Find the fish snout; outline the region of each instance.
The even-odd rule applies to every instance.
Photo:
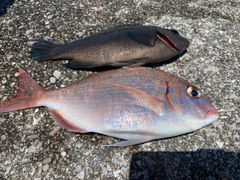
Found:
[[[176,45],[178,48],[180,52],[182,52],[188,48],[190,43],[187,39],[182,39],[182,41],[178,41],[176,44]]]
[[[219,118],[219,115],[216,109],[215,108],[213,109],[204,111],[205,118],[206,116],[207,118],[210,117],[214,117],[215,121],[216,120]]]

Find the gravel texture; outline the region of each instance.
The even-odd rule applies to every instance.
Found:
[[[240,44],[240,0],[211,0],[207,1],[199,0],[186,1],[180,0],[173,1],[155,0],[151,1],[143,0],[130,0],[126,1],[116,0],[111,2],[107,0],[20,0],[16,1],[4,0],[0,4],[0,101],[2,102],[16,94],[18,80],[17,66],[21,66],[28,71],[33,78],[47,89],[51,89],[64,86],[93,72],[87,71],[74,71],[62,67],[63,61],[38,63],[28,58],[32,43],[41,39],[45,39],[58,43],[66,43],[112,27],[129,24],[153,25],[176,29],[185,37],[189,39],[191,43],[187,53],[174,62],[157,67],[188,80],[195,85],[201,88],[218,110],[220,114],[219,120],[209,126],[190,134],[168,139],[153,141],[140,145],[123,148],[100,147],[102,143],[107,144],[116,142],[116,139],[97,134],[79,134],[68,132],[56,124],[50,116],[46,108],[36,108],[0,114],[0,179],[38,180],[43,179],[106,179],[205,179],[240,179],[240,77]]]

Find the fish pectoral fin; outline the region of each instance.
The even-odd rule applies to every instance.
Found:
[[[165,103],[156,97],[143,91],[127,86],[125,86],[118,84],[111,84],[111,86],[116,87],[123,90],[127,93],[133,98],[137,101],[134,101],[135,104],[146,108],[149,109],[150,109],[155,112],[158,113],[162,112]]]
[[[155,45],[155,41],[157,40],[157,36],[155,34],[149,35],[151,34],[142,33],[132,32],[128,32],[127,34],[129,38],[136,42],[140,44],[143,44],[147,46],[154,47]]]
[[[86,133],[87,131],[78,127],[74,126],[71,122],[67,121],[63,116],[56,111],[52,110],[50,110],[50,113],[51,115],[56,121],[59,125],[65,128],[69,131],[74,132]]]
[[[152,138],[148,137],[147,138],[135,139],[130,139],[125,141],[121,141],[114,144],[106,145],[101,145],[101,146],[105,147],[103,146],[118,147],[124,147],[133,145],[140,144],[153,140]]]

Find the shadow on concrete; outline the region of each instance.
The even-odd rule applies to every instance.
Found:
[[[14,0],[0,0],[0,16],[2,16],[6,14],[7,13],[7,9],[14,3]]]
[[[183,180],[192,179],[210,179],[208,180],[223,179],[227,180],[234,179],[240,179],[240,153],[231,152],[227,152],[220,150],[203,149],[195,152],[140,152],[133,155],[131,160],[129,176],[129,180],[159,180],[172,179],[176,180],[185,179]]]

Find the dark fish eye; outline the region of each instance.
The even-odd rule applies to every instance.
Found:
[[[201,91],[198,89],[194,87],[190,86],[187,88],[187,93],[188,93],[190,97],[199,98],[202,96]]]
[[[198,92],[196,90],[192,90],[191,93],[192,96],[194,97],[198,96]]]
[[[178,35],[179,34],[177,30],[171,29],[170,31],[175,34]]]

